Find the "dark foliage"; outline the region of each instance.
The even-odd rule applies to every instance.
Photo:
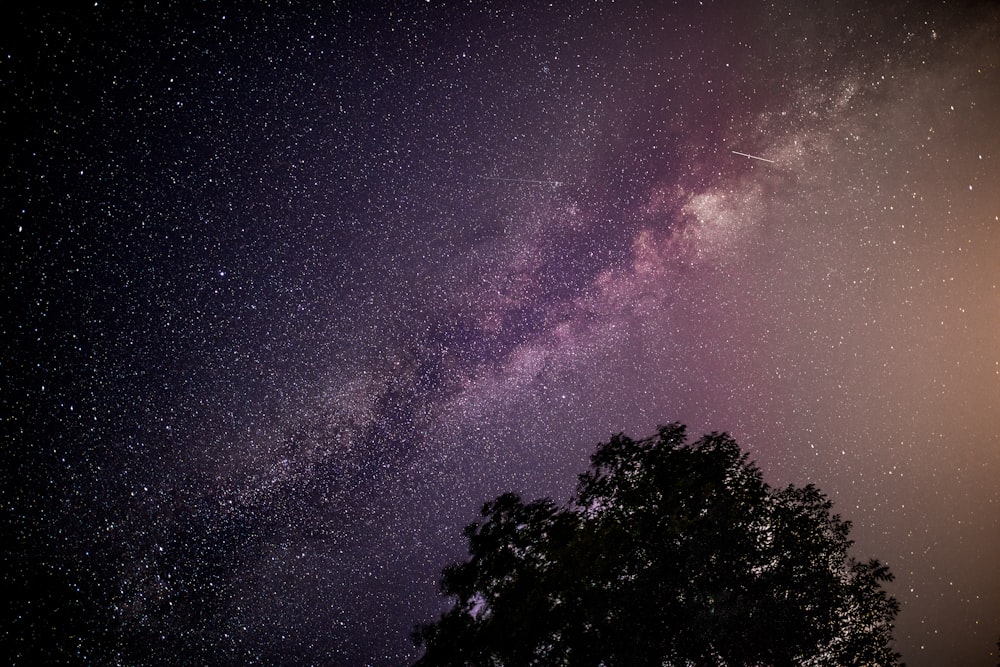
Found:
[[[418,665],[579,665],[583,666],[706,665],[899,665],[899,657],[890,646],[898,603],[881,588],[893,575],[877,561],[858,562],[848,556],[850,523],[831,513],[831,502],[813,486],[772,489],[730,436],[712,433],[689,445],[683,425],[661,427],[655,437],[637,441],[619,434],[598,448],[569,506],[560,508],[548,499],[527,503],[508,493],[482,507],[483,521],[466,527],[470,560],[445,568],[441,588],[456,604],[436,622],[416,628],[414,638],[426,651]]]

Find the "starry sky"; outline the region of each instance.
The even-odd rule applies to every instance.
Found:
[[[406,665],[418,656],[408,632],[445,608],[436,590],[440,569],[465,554],[461,531],[485,501],[505,491],[567,499],[596,444],[621,430],[638,438],[671,421],[732,433],[774,484],[816,483],[852,523],[858,557],[879,557],[897,576],[890,588],[902,604],[895,645],[909,665],[995,665],[1000,623],[1000,46],[1000,8],[984,2],[731,1],[514,3],[433,1],[366,7],[363,3],[83,2],[62,11],[3,5],[0,50],[3,432],[4,585],[12,595],[3,630],[25,656],[43,645],[83,663]]]

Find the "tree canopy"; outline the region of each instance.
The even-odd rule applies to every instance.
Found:
[[[832,502],[814,486],[772,488],[729,434],[711,433],[689,444],[683,424],[662,426],[653,437],[636,441],[620,434],[598,446],[588,471],[580,475],[576,493],[565,507],[546,498],[525,504],[516,494],[505,494],[482,506],[482,521],[466,526],[469,560],[445,568],[440,588],[455,604],[435,622],[415,628],[414,640],[426,649],[418,666],[457,665],[519,666],[523,665],[626,666],[725,665],[899,665],[900,656],[891,649],[893,623],[899,605],[881,586],[893,578],[888,568],[876,560],[859,562],[850,556],[849,523],[831,512]]]

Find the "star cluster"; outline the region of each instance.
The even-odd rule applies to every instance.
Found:
[[[595,444],[618,431],[644,436],[659,424],[680,419],[693,431],[729,430],[775,484],[815,482],[853,523],[858,555],[888,562],[901,605],[896,644],[909,665],[994,665],[1000,622],[1000,334],[1000,15],[988,3],[706,2],[408,3],[376,11],[361,4],[99,3],[64,10],[5,8],[0,53],[3,242],[4,516],[11,538],[2,569],[12,602],[2,625],[22,663],[44,655],[82,664],[408,664],[417,657],[408,631],[443,608],[435,587],[441,567],[463,556],[461,530],[484,500],[506,491],[566,498]]]

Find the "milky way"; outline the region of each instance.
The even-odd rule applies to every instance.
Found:
[[[732,433],[774,484],[815,482],[853,524],[856,554],[889,563],[900,603],[896,647],[909,665],[994,665],[1000,624],[1000,157],[1000,13],[988,4],[816,2],[704,3],[409,4],[376,12],[353,2],[322,10],[296,1],[249,9],[241,4],[88,5],[65,11],[3,9],[0,91],[2,117],[4,446],[5,586],[12,591],[2,630],[21,656],[53,654],[80,664],[241,664],[404,665],[417,658],[408,631],[445,608],[436,591],[440,569],[464,554],[461,530],[483,502],[504,491],[566,499],[595,445],[617,431],[641,437],[667,422]]]

